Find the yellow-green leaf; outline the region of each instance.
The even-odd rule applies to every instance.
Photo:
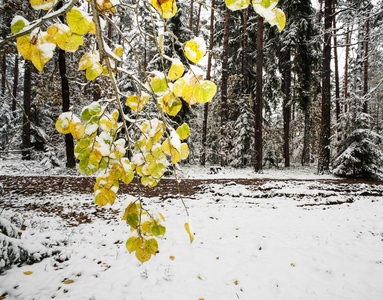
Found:
[[[153,89],[154,93],[162,93],[166,91],[168,87],[166,79],[163,75],[164,74],[158,73],[160,74],[155,74],[151,75],[150,82],[151,85]]]
[[[15,16],[12,21],[11,24],[11,29],[12,33],[16,34],[22,30],[29,22],[24,18],[20,16]]]
[[[183,160],[187,159],[188,155],[189,157],[190,151],[188,145],[186,143],[182,143],[181,146],[181,160]]]
[[[152,0],[151,2],[154,8],[155,7],[156,8],[160,15],[164,18],[170,18],[174,16],[176,14],[177,10],[176,1],[172,0]]]
[[[130,237],[127,241],[126,243],[126,247],[129,252],[131,253],[135,251],[141,247],[142,245],[142,240],[139,238],[134,237]]]
[[[203,103],[210,102],[215,95],[217,91],[217,88],[214,82],[207,80],[205,80],[200,82],[200,84],[197,84],[193,91],[193,96],[199,103]]]
[[[86,77],[87,79],[92,81],[98,77],[98,76],[102,74],[103,69],[101,64],[98,62],[96,62],[96,63],[86,69]]]
[[[189,126],[186,123],[182,124],[182,125],[178,127],[176,131],[180,138],[180,140],[184,140],[189,136],[190,132]]]
[[[153,238],[150,239],[146,241],[145,242],[143,248],[144,246],[145,252],[155,255],[157,253],[158,249],[158,245],[157,241]]]
[[[90,26],[90,23],[87,18],[83,16],[83,15],[80,11],[76,9],[73,9],[67,13],[67,22],[72,32],[77,34],[82,35],[86,34],[89,30]]]
[[[158,238],[162,238],[165,234],[166,233],[166,229],[165,227],[161,225],[156,224],[151,227],[151,231],[154,236]]]
[[[56,37],[56,41],[59,48],[66,51],[70,51],[75,52],[81,44],[82,46],[83,44],[83,38],[79,35],[70,31],[65,31],[67,32],[61,32],[57,33]]]

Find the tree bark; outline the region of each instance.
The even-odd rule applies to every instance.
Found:
[[[191,0],[190,9],[189,27],[189,30],[192,31],[193,23],[193,12],[194,0]]]
[[[340,92],[339,71],[338,65],[337,44],[337,40],[335,32],[336,28],[336,17],[335,12],[336,12],[335,8],[336,4],[336,0],[333,0],[332,6],[333,18],[333,22],[334,34],[333,38],[334,48],[334,56],[335,86],[335,93],[336,113],[336,120],[338,123],[341,111],[340,108]]]
[[[22,142],[22,160],[31,160],[31,154],[30,150],[31,146],[31,128],[30,124],[28,120],[31,116],[31,77],[32,67],[31,62],[26,60],[24,63],[24,85],[23,106],[24,112],[27,116],[23,115],[23,119]]]
[[[70,105],[70,100],[69,85],[66,73],[66,64],[65,51],[61,49],[58,50],[59,54],[59,68],[61,80],[62,102],[62,108],[63,112],[69,111]],[[67,157],[66,167],[71,168],[75,168],[76,164],[74,153],[74,143],[72,135],[70,133],[65,135],[66,159]],[[62,6],[62,2],[59,2],[57,6],[59,10]],[[64,21],[63,17],[59,17],[62,22]]]
[[[207,69],[206,80],[210,80],[211,79],[212,51],[214,43],[214,12],[215,0],[212,0],[211,5],[210,26],[210,34],[209,49],[208,56]],[[200,160],[201,165],[205,166],[206,162],[206,152],[207,128],[208,116],[209,104],[205,102],[204,106],[204,110],[202,134],[202,150]]]
[[[262,118],[263,120],[262,111],[263,107],[262,98],[263,62],[263,36],[264,22],[262,17],[258,16],[257,23],[257,45],[256,68],[256,90],[254,110],[255,118],[255,132],[254,155],[254,168],[256,172],[260,172],[262,169],[262,157],[263,159],[262,146],[263,141],[262,132]]]
[[[285,167],[290,167],[290,132],[291,110],[290,100],[291,96],[291,64],[290,60],[291,58],[290,49],[288,49],[286,55],[285,59],[284,84],[284,92],[285,96],[283,102],[283,113],[284,135],[284,145],[283,147],[284,151],[284,155]]]
[[[197,18],[195,33],[195,36],[198,37],[199,35],[199,26],[200,22],[201,8],[202,4],[200,3],[199,2],[199,6]]]
[[[318,173],[322,174],[329,171],[330,163],[330,137],[331,115],[331,77],[330,79],[331,71],[330,65],[331,61],[331,37],[332,15],[332,10],[331,8],[332,0],[325,0],[324,17],[324,41],[323,50],[322,73],[322,96],[321,119],[320,142],[319,156],[318,163]]]
[[[227,93],[228,73],[228,55],[229,33],[230,10],[226,7],[225,18],[224,34],[223,41],[222,66],[222,75],[221,98],[221,138],[220,142],[221,146],[221,166],[226,166],[228,162],[227,161],[227,132],[228,110],[227,101],[228,97]]]
[[[19,74],[19,57],[17,53],[15,56],[14,77],[14,82],[13,89],[13,93],[12,93],[14,98],[12,101],[12,112],[15,112],[16,110],[16,102],[17,94]]]
[[[305,113],[304,132],[304,142],[302,156],[302,166],[308,165],[310,162],[310,111],[306,111]]]
[[[242,66],[242,74],[243,78],[242,85],[242,92],[245,94],[249,93],[248,92],[248,81],[247,62],[247,38],[248,40],[247,31],[247,13],[248,9],[244,9],[243,12],[243,47]]]
[[[2,57],[2,59],[1,64],[2,64],[1,68],[2,72],[1,87],[1,95],[4,96],[5,96],[6,86],[6,68],[7,67],[6,62],[6,56],[8,56],[4,53]]]
[[[368,68],[369,62],[368,58],[369,52],[369,41],[370,21],[370,17],[368,13],[365,33],[364,52],[364,60],[363,65],[364,63],[363,90],[363,95],[366,95],[368,92]],[[363,111],[364,113],[368,113],[368,103],[365,98],[365,100],[363,104]]]
[[[350,39],[350,35],[351,35],[349,27],[347,27],[346,36],[346,43],[345,56],[344,71],[344,75],[343,98],[346,100],[348,97],[348,65],[349,59]],[[348,108],[346,103],[345,103],[343,108],[344,112],[347,112]]]

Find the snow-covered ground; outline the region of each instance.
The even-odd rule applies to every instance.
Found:
[[[131,195],[119,195],[114,206],[97,209],[91,195],[54,194],[45,196],[9,194],[0,199],[2,204],[12,203],[14,208],[2,210],[2,216],[27,226],[21,237],[26,244],[43,244],[56,254],[32,265],[11,268],[0,275],[0,298],[7,299],[77,299],[177,300],[294,299],[382,299],[383,289],[383,196],[363,196],[357,192],[340,192],[327,196],[320,192],[329,186],[323,183],[290,181],[276,183],[271,180],[259,186],[245,186],[233,183],[205,185],[197,194],[184,199],[188,207],[195,237],[191,245],[183,224],[188,221],[181,201],[173,197],[143,199],[151,210],[161,212],[165,217],[166,235],[159,243],[159,253],[144,264],[139,263],[134,254],[129,254],[124,245],[131,232],[115,210],[122,210],[124,202],[134,199]],[[269,178],[308,178],[310,171],[302,170],[293,176],[293,172],[266,171],[262,176]],[[246,178],[249,171],[243,171],[237,175],[234,171],[224,170],[216,176]],[[90,223],[79,221],[75,218],[81,211],[91,219]],[[187,177],[202,176],[199,169],[190,169]],[[359,185],[360,193],[369,185]],[[28,209],[31,207],[44,207],[45,209]],[[25,275],[28,270],[33,273]]]

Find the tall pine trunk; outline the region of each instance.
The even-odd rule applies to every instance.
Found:
[[[329,171],[330,163],[330,142],[331,110],[331,70],[330,66],[331,62],[331,38],[332,16],[332,8],[331,10],[332,0],[325,0],[324,17],[324,37],[322,69],[322,96],[321,119],[320,140],[320,144],[318,164],[318,173],[322,174]]]
[[[210,80],[211,78],[212,52],[214,41],[214,12],[215,0],[212,0],[211,5],[210,26],[210,34],[209,49],[208,56],[207,69],[206,80]],[[207,128],[208,116],[209,104],[205,102],[204,107],[203,125],[202,132],[202,150],[200,160],[201,165],[205,166],[206,162],[206,152]]]
[[[247,42],[248,38],[247,31],[247,15],[248,9],[244,9],[243,12],[243,47],[242,66],[242,74],[243,78],[242,85],[242,90],[243,94],[247,94],[248,92],[248,79],[247,60]]]
[[[290,63],[291,56],[290,49],[288,49],[286,55],[284,65],[285,63],[284,80],[284,92],[285,96],[283,100],[283,109],[284,139],[284,143],[283,150],[284,155],[285,167],[290,167],[290,133],[291,111],[290,99],[291,97],[291,61]]]
[[[254,110],[255,120],[255,132],[254,155],[254,168],[256,172],[262,171],[262,157],[263,159],[262,146],[263,141],[262,132],[262,119],[263,121],[262,110],[263,106],[262,99],[263,62],[263,36],[264,22],[262,17],[258,16],[257,23],[257,45],[256,68],[256,90]]]
[[[1,65],[2,76],[1,83],[1,96],[5,96],[6,86],[6,66],[7,68],[6,60],[6,56],[5,52],[2,56]]]
[[[16,100],[15,100],[17,97],[18,88],[19,70],[19,57],[17,53],[15,56],[14,77],[13,94],[12,92],[13,96],[12,105],[12,112],[15,112],[16,108]]]
[[[200,3],[199,2],[199,6],[197,18],[195,33],[195,37],[196,35],[198,38],[199,34],[199,27],[200,23],[201,9],[202,4]]]
[[[346,100],[348,97],[348,68],[349,60],[350,42],[350,38],[351,34],[350,29],[351,28],[347,27],[346,36],[346,43],[345,54],[344,71],[343,94],[343,98]],[[348,108],[346,102],[345,104],[342,111],[347,112]]]
[[[368,66],[369,62],[368,58],[369,52],[369,40],[370,22],[370,18],[369,13],[367,17],[367,18],[364,43],[364,60],[363,65],[364,63],[363,90],[363,95],[366,95],[368,92]],[[365,100],[363,104],[363,111],[364,113],[368,113],[368,102]]]
[[[189,27],[189,30],[192,31],[193,23],[193,12],[194,4],[194,0],[191,0],[190,9]]]
[[[310,121],[311,119],[310,114],[310,110],[309,110],[305,112],[304,117],[305,115],[304,126],[304,142],[302,156],[302,162],[301,160],[302,166],[308,165],[310,162]]]
[[[31,160],[31,154],[30,150],[31,146],[31,128],[29,120],[31,116],[31,80],[32,66],[30,61],[26,60],[24,63],[24,85],[23,106],[24,112],[23,119],[22,142],[22,160]]]
[[[228,107],[227,103],[228,99],[227,91],[228,75],[228,55],[229,35],[229,31],[230,11],[226,6],[225,18],[224,33],[223,42],[222,65],[222,74],[221,97],[221,138],[220,142],[221,146],[221,166],[226,166],[228,162],[227,159],[227,153],[228,149],[227,142],[227,131],[228,111]]]
[[[334,47],[334,60],[335,84],[335,88],[336,116],[336,120],[338,123],[341,111],[340,108],[340,89],[339,74],[338,61],[337,48],[336,27],[336,17],[335,12],[336,12],[335,8],[336,4],[336,0],[333,0],[332,6],[333,18],[333,22],[334,34],[333,39]]]

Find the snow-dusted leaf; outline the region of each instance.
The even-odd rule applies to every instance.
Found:
[[[225,3],[228,8],[233,11],[244,9],[246,9],[250,3],[250,0],[225,0]]]
[[[198,62],[206,53],[206,45],[204,39],[199,37],[197,37],[185,43],[185,54],[189,60],[195,63],[199,63]]]

